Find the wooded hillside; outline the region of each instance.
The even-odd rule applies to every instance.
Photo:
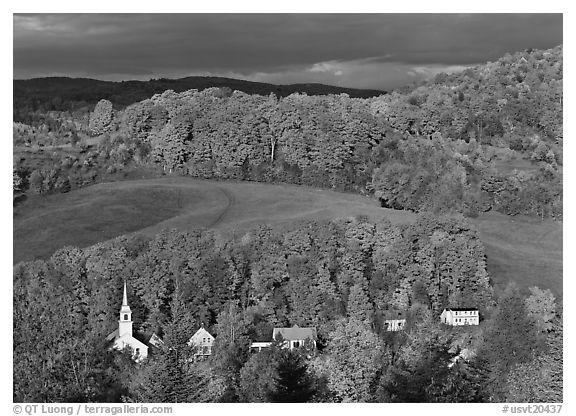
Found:
[[[394,226],[388,222],[371,223],[361,218],[321,222],[302,222],[284,234],[261,226],[234,238],[225,238],[211,231],[178,232],[166,231],[149,240],[138,237],[122,237],[84,249],[66,247],[56,252],[49,260],[16,264],[14,271],[14,401],[153,401],[221,401],[442,402],[516,400],[561,401],[561,386],[546,384],[548,380],[561,381],[561,363],[544,369],[546,375],[535,384],[524,376],[540,362],[557,360],[560,325],[552,292],[534,289],[526,300],[513,287],[494,297],[486,268],[483,248],[476,233],[464,220],[423,216],[414,225]],[[135,319],[134,329],[145,342],[154,332],[163,338],[167,346],[138,367],[131,364],[129,354],[109,350],[104,338],[115,329],[124,280],[128,282],[129,300]],[[318,351],[306,349],[292,353],[277,348],[250,356],[249,342],[270,340],[273,327],[296,325],[316,327],[318,334]],[[478,305],[482,319],[481,326],[453,332],[440,324],[439,315],[444,307]],[[210,360],[191,364],[192,349],[185,344],[201,322],[217,337]],[[401,333],[387,333],[383,320],[390,310],[408,311],[408,325]],[[479,356],[450,370],[449,362],[463,348],[472,348]]]

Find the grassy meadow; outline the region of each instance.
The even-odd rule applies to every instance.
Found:
[[[363,196],[292,185],[274,185],[251,182],[210,181],[179,177],[163,178],[102,183],[65,194],[56,194],[45,197],[31,197],[15,208],[13,233],[14,263],[50,256],[56,249],[68,245],[84,247],[128,233],[137,232],[151,236],[164,229],[174,228],[182,230],[203,227],[229,232],[233,230],[240,232],[257,224],[266,223],[277,226],[287,226],[294,221],[310,219],[325,219],[363,215],[373,220],[386,217],[395,224],[413,222],[417,215],[407,211],[396,211],[379,207],[376,200]],[[478,227],[488,255],[488,266],[496,288],[503,287],[510,281],[515,281],[523,288],[534,285],[553,290],[558,295],[562,293],[562,224],[549,220],[543,221],[526,217],[511,217],[496,213],[487,213],[472,221]]]

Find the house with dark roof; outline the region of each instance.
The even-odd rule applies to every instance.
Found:
[[[275,340],[276,341],[280,342],[282,348],[289,348],[290,350],[304,346],[307,341],[312,343],[313,347],[316,348],[316,341],[317,337],[316,328],[312,327],[299,327],[297,324],[292,327],[278,328],[274,328],[272,336],[273,341],[267,342],[252,342],[250,348],[252,352],[260,351],[264,348],[269,348]]]
[[[311,340],[315,349],[316,345],[316,341],[317,337],[316,328],[312,327],[304,327],[302,328],[295,324],[292,328],[274,328],[272,338],[276,341],[283,341],[281,345],[285,348],[294,349],[303,346],[307,340]]]
[[[472,325],[479,325],[479,312],[477,308],[445,308],[441,314],[441,322],[447,325],[455,326]]]

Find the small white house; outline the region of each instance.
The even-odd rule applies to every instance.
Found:
[[[213,344],[215,339],[208,331],[204,329],[204,325],[202,324],[200,329],[192,336],[188,342],[188,346],[195,346],[197,349],[195,356],[207,356],[211,355],[212,349]]]
[[[132,352],[132,357],[135,361],[139,362],[148,357],[148,346],[140,341],[133,337],[132,320],[132,313],[127,301],[126,282],[124,285],[123,302],[120,311],[119,328],[107,336],[106,340],[114,342],[111,348],[122,351],[128,346]]]
[[[441,315],[441,322],[445,324],[454,326],[475,325],[479,325],[479,312],[477,308],[445,308]]]
[[[384,314],[384,324],[386,331],[393,332],[403,330],[406,325],[406,320],[405,313],[401,311],[391,310],[393,311],[386,311]]]

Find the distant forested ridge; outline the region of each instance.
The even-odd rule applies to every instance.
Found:
[[[146,99],[155,94],[170,90],[181,92],[192,89],[201,90],[214,87],[240,91],[250,94],[268,95],[273,94],[280,97],[284,97],[296,92],[305,93],[311,95],[322,95],[346,93],[353,97],[361,97],[366,98],[380,95],[385,92],[379,90],[357,89],[332,86],[315,83],[301,84],[279,85],[219,77],[206,77],[195,76],[177,79],[152,79],[148,81],[123,81],[117,82],[83,78],[52,77],[13,81],[14,94],[13,107],[13,120],[17,122],[28,123],[34,119],[34,114],[40,114],[53,111],[62,112],[73,112],[87,107],[92,108],[100,99],[105,99],[113,103],[115,109],[121,109],[129,105]]]
[[[514,288],[494,295],[486,268],[484,250],[476,232],[464,219],[422,216],[413,225],[395,226],[386,220],[374,224],[362,218],[292,224],[288,232],[261,226],[232,238],[205,229],[188,232],[166,231],[149,240],[136,236],[126,236],[83,249],[64,247],[47,259],[17,264],[14,269],[14,400],[18,402],[127,401],[161,402],[216,401],[415,402],[527,401],[562,402],[561,322],[552,293],[534,288],[526,299]],[[130,304],[135,317],[134,330],[146,342],[154,332],[164,339],[166,349],[155,351],[143,365],[132,365],[129,354],[109,350],[105,338],[117,325],[117,315],[124,281],[128,282]],[[314,326],[318,333],[318,349],[289,353],[276,348],[250,356],[249,342],[270,340],[274,326]],[[441,325],[439,315],[444,307],[477,305],[482,317],[481,326],[453,330]],[[217,338],[209,361],[190,363],[194,351],[185,344],[202,322]],[[406,310],[408,319],[405,332],[387,333],[383,320],[389,311]],[[452,368],[448,366],[461,349],[474,350],[475,357]],[[533,368],[541,372],[535,382]]]
[[[545,51],[533,50],[505,56],[496,62],[471,68],[457,74],[441,74],[423,85],[372,98],[353,98],[346,94],[314,96],[297,93],[285,97],[253,95],[224,88],[194,89],[179,93],[169,90],[117,111],[109,100],[101,100],[79,128],[101,140],[88,163],[111,171],[135,165],[153,166],[166,174],[179,174],[197,177],[295,183],[375,195],[385,207],[415,211],[458,212],[473,216],[491,209],[514,215],[521,214],[562,218],[562,46]],[[516,160],[528,165],[529,169],[502,169]]]

